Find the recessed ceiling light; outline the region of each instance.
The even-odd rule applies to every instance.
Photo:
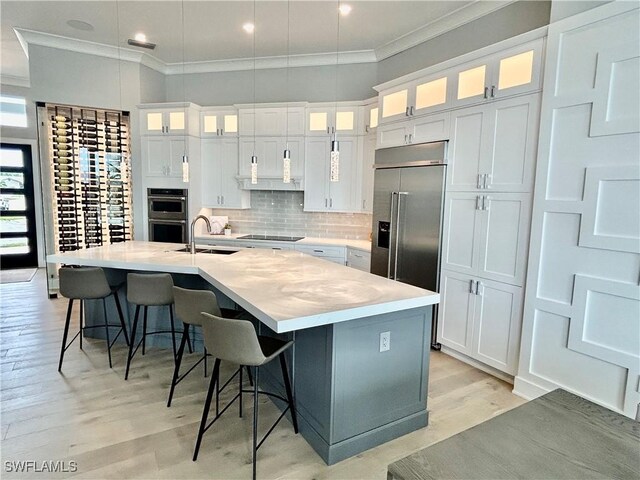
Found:
[[[147,40],[146,35],[143,33],[136,33],[134,37],[135,40],[139,42],[146,42]]]
[[[349,14],[351,12],[352,8],[350,5],[346,4],[342,4],[339,6],[339,10],[341,14],[341,15],[345,16]]]
[[[94,30],[94,26],[89,23],[79,20],[75,19],[71,19],[66,22],[69,26],[75,29],[86,31],[92,31]]]
[[[249,23],[245,23],[242,28],[248,33],[250,34],[254,32],[255,28],[255,26],[253,23],[247,22]]]

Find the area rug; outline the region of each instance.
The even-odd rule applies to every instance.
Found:
[[[27,282],[31,281],[37,270],[36,268],[29,268],[25,269],[20,269],[4,270],[0,271],[0,284],[15,283]]]

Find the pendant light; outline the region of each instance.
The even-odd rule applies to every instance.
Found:
[[[286,116],[286,142],[283,157],[283,183],[287,184],[291,183],[291,153],[289,147],[288,138],[289,116],[289,108],[288,99],[287,97]],[[286,56],[287,54],[286,63],[286,91],[288,97],[289,91],[289,67],[290,45],[290,0],[287,0],[287,49]]]
[[[251,157],[251,184],[258,184],[258,159],[255,152],[256,142],[256,70],[256,43],[255,36],[256,14],[256,0],[253,1],[253,21],[254,29],[252,33],[253,37],[253,114],[253,153]]]
[[[181,5],[182,33],[182,78],[183,100],[186,105],[185,73],[185,25],[184,4],[184,0],[182,0]],[[187,132],[185,128],[184,149],[184,153],[182,159],[182,180],[185,184],[189,182],[189,170],[188,147],[188,141]],[[184,109],[185,126],[186,125],[187,109],[185,104]]]
[[[330,182],[339,182],[339,143],[337,139],[337,122],[334,128],[334,135],[331,142],[330,159]],[[335,76],[335,119],[337,120],[338,108],[337,106],[338,102],[338,76],[339,54],[340,19],[340,1],[338,1],[337,22],[336,53]]]

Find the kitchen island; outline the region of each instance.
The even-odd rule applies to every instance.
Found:
[[[173,274],[177,284],[191,287],[198,285],[211,288],[219,295],[221,304],[232,301],[254,317],[261,334],[278,336],[295,340],[290,359],[301,433],[327,463],[331,464],[427,425],[429,416],[426,407],[432,306],[440,301],[438,294],[328,262],[299,252],[250,249],[230,254],[191,254],[177,251],[184,245],[141,242],[128,242],[47,256],[48,263],[104,267],[109,276],[121,278],[129,271],[165,272]],[[266,388],[284,391],[280,374],[265,367],[265,374],[260,376]],[[87,325],[92,323],[88,308]]]

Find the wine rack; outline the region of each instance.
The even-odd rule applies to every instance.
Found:
[[[46,104],[47,131],[52,185],[54,246],[57,253],[127,241],[133,239],[132,202],[130,156],[129,115],[125,112]]]

